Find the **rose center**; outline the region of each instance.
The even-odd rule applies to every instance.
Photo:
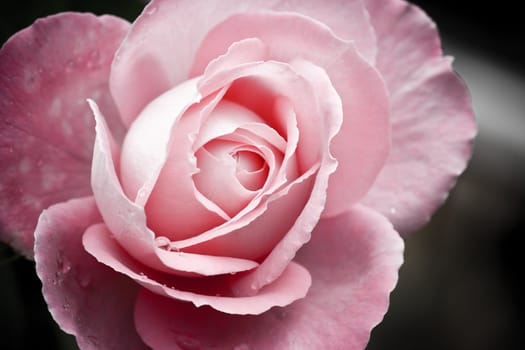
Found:
[[[248,150],[239,150],[232,153],[231,156],[236,162],[236,176],[239,182],[247,189],[253,191],[259,190],[263,186],[268,174],[268,166],[265,160],[258,153]]]

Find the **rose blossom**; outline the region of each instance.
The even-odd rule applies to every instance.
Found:
[[[469,98],[464,85],[451,69],[451,58],[443,57],[435,27],[421,10],[400,0],[332,1],[222,1],[153,0],[133,24],[112,16],[65,13],[43,19],[13,36],[0,51],[1,238],[34,261],[51,314],[63,330],[74,335],[82,349],[188,348],[239,349],[364,349],[372,328],[382,319],[402,261],[403,243],[397,232],[410,232],[424,224],[446,196],[469,157],[475,129]]]

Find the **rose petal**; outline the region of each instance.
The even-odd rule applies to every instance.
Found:
[[[154,269],[165,272],[186,274],[188,272],[197,273],[205,275],[214,274],[217,269],[207,270],[206,268],[214,264],[196,264],[186,263],[187,260],[191,259],[193,255],[187,255],[183,265],[177,265],[178,261],[160,249],[155,241],[155,235],[147,226],[144,208],[131,201],[123,192],[115,171],[114,157],[111,149],[112,139],[111,134],[96,104],[90,101],[96,121],[96,137],[93,157],[92,180],[92,187],[95,199],[102,216],[112,235],[127,252],[142,263]],[[183,270],[188,266],[192,266],[190,271]]]
[[[248,78],[261,81],[272,88],[275,94],[287,97],[297,113],[297,122],[300,133],[298,149],[302,152],[297,157],[302,161],[301,168],[309,171],[323,162],[322,173],[316,177],[315,193],[311,202],[316,204],[308,205],[309,210],[303,213],[306,221],[317,220],[317,212],[322,210],[325,198],[326,182],[329,175],[335,168],[335,161],[329,157],[328,146],[340,123],[341,113],[333,113],[316,99],[311,82],[296,74],[288,65],[276,62],[247,64],[222,71],[214,75],[202,77],[200,88],[203,94],[242,78]],[[242,229],[238,232],[260,232],[252,229],[247,225],[266,210],[267,203],[261,206],[254,200],[233,219],[220,226],[184,241],[173,242],[174,246],[180,249],[207,242],[196,248],[195,252],[209,252],[220,247],[221,254],[254,259],[253,253],[263,254],[268,252],[267,242],[273,242],[287,233],[298,214],[295,200],[290,207],[296,214],[281,223],[275,220],[269,227],[266,223],[259,228],[269,231],[256,240],[250,239],[242,239],[237,235],[228,236],[235,230]],[[289,260],[284,259],[279,264],[273,263],[272,273],[259,276],[266,283],[256,284],[256,290],[277,277]],[[286,255],[290,260],[298,246],[297,242],[306,240],[309,233],[304,236],[304,228],[297,227],[294,231],[302,238],[295,238],[293,244],[288,246]],[[301,190],[301,209],[310,195],[311,183]],[[268,203],[274,200],[287,203],[287,196],[276,192],[274,197],[269,197]],[[241,104],[242,100],[237,96],[230,96],[236,102]],[[283,191],[289,192],[291,182]],[[210,242],[221,236],[225,237],[214,242]],[[312,228],[315,222],[305,226]],[[222,253],[222,249],[227,249],[228,253]]]
[[[156,248],[157,255],[166,263],[170,266],[175,266],[182,272],[186,272],[206,276],[234,273],[250,270],[258,266],[255,261],[244,259],[238,259],[230,257],[214,256],[199,254],[192,254],[159,248]],[[122,248],[113,242],[111,233],[104,224],[89,226],[83,237],[83,243],[86,251],[98,259],[104,254],[112,254],[117,255],[121,254]]]
[[[241,258],[258,260],[265,257],[296,225],[297,218],[301,215],[311,195],[317,169],[308,172],[288,186],[277,195],[271,197],[260,207],[238,220],[238,224],[234,222],[215,229],[193,238],[183,241],[173,242],[174,246],[182,248],[186,251],[204,254],[217,254]],[[310,220],[318,219],[314,210],[312,210]],[[282,258],[291,258],[292,252],[287,252]],[[248,293],[238,288],[239,295]]]
[[[108,111],[109,123],[119,138],[123,135],[123,128],[108,90],[109,68],[113,55],[129,27],[129,23],[116,17],[106,16],[98,17],[88,14],[67,13],[48,17],[37,21],[31,26],[19,32],[9,39],[0,52],[0,174],[0,240],[4,240],[31,259],[33,252],[33,232],[40,212],[52,204],[71,198],[89,194],[89,173],[94,135],[93,120],[85,99],[94,98]]]
[[[364,202],[390,219],[398,230],[404,233],[415,230],[427,221],[434,210],[444,201],[456,178],[464,169],[471,152],[472,140],[476,131],[469,95],[464,85],[451,69],[451,59],[441,57],[440,41],[434,23],[418,8],[399,0],[384,1],[366,0],[379,41],[377,66],[385,78],[391,97],[392,131],[392,150],[385,166]]]
[[[328,24],[335,30],[337,35],[346,40],[354,40],[361,53],[372,61],[375,54],[375,38],[362,2],[357,0],[345,1],[335,1],[329,4],[316,0],[296,1],[271,0],[267,1],[251,0],[240,3],[235,0],[227,0],[200,2],[191,0],[175,1],[158,0],[151,1],[134,23],[132,30],[121,47],[113,65],[111,76],[111,90],[125,124],[129,125],[147,103],[162,93],[188,79],[197,49],[205,35],[216,25],[235,13],[252,12],[264,10],[287,11],[294,11],[310,16]]]
[[[287,97],[296,110],[298,126],[300,133],[298,150],[307,153],[314,141],[320,137],[324,139],[317,148],[311,151],[320,154],[311,159],[312,154],[300,154],[304,165],[317,159],[322,163],[319,167],[319,172],[312,183],[310,179],[300,185],[307,184],[307,192],[303,189],[292,198],[302,198],[298,201],[292,200],[293,206],[288,203],[289,196],[277,192],[275,208],[288,207],[294,211],[283,216],[288,219],[266,223],[265,213],[268,204],[253,208],[249,205],[245,208],[247,212],[245,217],[240,215],[224,225],[182,242],[173,242],[173,246],[196,252],[203,251],[208,252],[218,249],[222,254],[254,259],[254,253],[263,254],[276,243],[276,239],[283,237],[261,265],[238,282],[235,287],[238,295],[252,295],[264,286],[278,278],[300,247],[307,242],[324,206],[329,175],[335,170],[336,161],[330,157],[328,145],[340,125],[341,111],[333,106],[333,99],[325,100],[309,94],[322,72],[317,70],[307,80],[300,76],[295,76],[285,79],[289,75],[288,65],[272,62],[244,65],[220,72],[210,77],[204,76],[201,82],[201,91],[213,91],[215,86],[223,85],[233,78],[238,79],[245,76],[269,80],[273,89],[280,95]],[[254,225],[262,230],[252,228],[258,215],[261,215],[262,224]],[[252,234],[259,236],[256,240],[252,239]],[[277,72],[279,78],[272,81]],[[300,211],[295,206],[299,201]],[[286,187],[287,193],[290,187]],[[228,253],[222,252],[226,249]],[[307,197],[302,196],[306,193]]]
[[[282,155],[273,147],[257,136],[249,133],[243,133],[244,128],[231,135],[223,135],[231,137],[231,141],[221,139],[212,141],[204,148],[200,149],[197,153],[199,172],[194,175],[195,184],[201,193],[218,205],[229,215],[233,217],[253,199],[261,196],[271,185],[277,174],[282,161]],[[239,154],[243,153],[256,154],[258,159],[263,163],[261,168],[255,171],[247,172],[242,167]],[[238,139],[245,142],[237,143]],[[237,155],[238,159],[233,159]]]
[[[216,279],[207,284],[205,279],[197,279],[193,278],[184,280],[180,278],[156,273],[134,260],[113,240],[109,237],[107,229],[102,225],[94,225],[86,233],[85,243],[87,247],[94,247],[90,241],[95,238],[99,242],[103,241],[93,252],[98,261],[131,278],[144,287],[158,294],[175,299],[192,302],[196,306],[208,305],[219,311],[234,314],[259,314],[275,306],[283,306],[303,297],[310,286],[310,277],[307,271],[298,264],[290,264],[281,277],[263,289],[256,295],[248,297],[220,296],[213,293],[223,287],[228,288],[228,279],[222,276],[222,280]],[[189,291],[180,288],[177,284],[194,286],[197,290]]]
[[[130,127],[122,146],[122,153],[120,157],[120,178],[123,187],[129,198],[143,205],[148,199],[168,156],[173,137],[173,129],[176,128],[181,118],[191,105],[200,101],[201,96],[197,89],[197,80],[193,79],[183,83],[151,101]]]
[[[278,188],[280,184],[297,177],[298,173],[296,154],[298,135],[296,114],[293,106],[289,99],[283,96],[282,88],[277,88],[263,78],[258,78],[259,72],[252,77],[237,74],[242,68],[236,50],[248,45],[252,41],[261,42],[257,39],[246,39],[238,42],[229,48],[228,52],[212,61],[206,68],[204,79],[217,75],[227,79],[221,83],[233,82],[229,87],[225,97],[226,101],[231,100],[242,106],[246,107],[252,114],[243,114],[242,118],[223,115],[223,118],[209,118],[202,127],[199,132],[198,138],[194,144],[194,150],[212,138],[237,128],[235,135],[242,133],[238,128],[248,129],[255,135],[259,135],[283,152],[284,157],[278,170],[276,179],[271,181],[271,175],[268,180],[269,188]],[[285,83],[291,91],[299,87],[292,83]],[[252,69],[263,62],[251,62]],[[225,76],[224,71],[231,72],[233,76]],[[252,119],[252,123],[241,124],[241,120],[247,122]],[[286,74],[289,80],[293,80],[293,75]],[[249,144],[254,144],[255,140],[250,140]],[[274,169],[270,167],[270,175]],[[251,65],[247,61],[244,65]],[[282,84],[279,80],[277,86]],[[308,135],[304,135],[305,140]]]
[[[173,128],[169,147],[168,156],[159,174],[154,187],[145,207],[148,220],[148,225],[156,234],[165,236],[173,240],[184,239],[198,234],[206,230],[221,224],[231,218],[221,208],[201,194],[196,187],[192,177],[198,172],[197,163],[192,147],[194,136],[198,131],[202,122],[220,100],[220,96],[210,96],[187,111]],[[149,142],[141,142],[140,146],[146,155],[149,143],[156,143],[154,138]],[[156,114],[148,115],[149,123],[154,123]],[[144,140],[139,137],[139,142]]]
[[[135,321],[139,334],[148,345],[158,350],[171,349],[176,346],[191,348],[211,348],[219,350],[234,349],[309,349],[360,350],[364,348],[369,338],[371,329],[381,320],[388,306],[388,297],[397,280],[398,269],[402,261],[403,243],[388,221],[383,217],[366,208],[356,208],[335,218],[322,220],[313,234],[312,241],[301,250],[297,259],[307,266],[313,277],[313,284],[306,298],[284,308],[274,308],[259,316],[239,316],[220,313],[206,307],[196,308],[191,304],[176,302],[144,291],[138,297],[135,312]]]
[[[248,38],[231,44],[226,53],[208,62],[198,62],[194,63],[194,67],[190,76],[207,75],[211,75],[215,74],[221,70],[226,68],[230,68],[245,63],[250,63],[256,61],[264,61],[267,57],[266,46],[262,41],[256,38]],[[199,71],[202,67],[206,67],[204,72]]]
[[[226,100],[222,100],[203,122],[199,131],[197,138],[193,144],[193,148],[197,149],[203,146],[212,140],[228,134],[234,133],[238,129],[246,129],[257,135],[276,147],[281,151],[285,151],[286,145],[286,140],[273,129],[264,123],[263,119],[252,111],[238,104]]]
[[[296,14],[264,12],[231,16],[211,30],[204,40],[196,59],[205,62],[220,54],[228,48],[229,43],[247,38],[256,37],[266,44],[269,59],[276,60],[281,62],[308,61],[324,69],[329,79],[316,77],[315,81],[323,83],[323,88],[316,87],[323,95],[335,88],[341,100],[344,114],[343,124],[339,133],[333,141],[332,152],[339,163],[338,169],[331,177],[328,198],[324,215],[333,216],[349,208],[366,194],[386,160],[390,144],[389,108],[386,87],[379,73],[363,59],[352,43],[344,41],[334,36],[333,32],[322,24]],[[302,40],[308,36],[308,41]],[[304,135],[304,130],[299,131]]]
[[[146,227],[146,220],[143,208],[133,202],[124,194],[115,170],[115,158],[112,153],[112,136],[98,107],[95,103],[91,101],[91,106],[96,122],[96,134],[91,175],[92,188],[94,196],[101,214],[114,236],[131,255],[145,263],[156,260],[153,251],[154,234]]]
[[[218,205],[229,215],[232,217],[253,198],[255,194],[243,186],[235,176],[235,168],[236,170],[235,160],[229,156],[219,158],[210,153],[204,147],[196,154],[198,161],[198,166],[201,171],[194,176],[195,184],[201,193]]]
[[[43,294],[53,317],[63,330],[75,336],[81,349],[147,349],[138,336],[132,321],[133,306],[138,288],[134,282],[99,263],[82,248],[82,234],[88,226],[101,220],[93,198],[89,197],[57,204],[44,211],[39,220],[35,233],[36,238],[35,251],[36,270],[43,284]],[[100,317],[102,309],[105,317]]]
[[[294,110],[300,135],[297,147],[298,152],[297,159],[301,171],[308,169],[318,162],[322,153],[322,145],[326,143],[326,134],[324,124],[330,124],[335,117],[330,114],[328,115],[317,113],[318,108],[316,99],[315,90],[310,81],[295,72],[289,64],[279,62],[270,61],[246,64],[223,70],[210,76],[203,76],[199,84],[199,88],[202,94],[206,94],[230,83],[234,87],[236,83],[248,82],[242,86],[251,88],[249,94],[252,99],[263,100],[264,105],[273,107],[272,103],[278,103],[277,96],[282,96],[288,99]],[[250,107],[251,101],[244,101],[246,96],[230,93],[226,95],[233,102]],[[275,116],[270,116],[266,113],[255,110],[257,114],[278,131],[278,127],[274,123]],[[260,86],[268,87],[271,93],[263,91]],[[264,94],[269,96],[260,97]]]

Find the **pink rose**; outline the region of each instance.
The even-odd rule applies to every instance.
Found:
[[[443,58],[435,26],[421,10],[400,0],[332,1],[230,1],[153,0],[132,25],[115,17],[65,13],[43,19],[13,36],[0,50],[1,239],[36,261],[36,270],[43,284],[43,293],[53,317],[63,330],[74,335],[82,349],[293,349],[364,349],[371,330],[383,317],[402,262],[403,242],[397,232],[410,232],[420,227],[443,201],[469,158],[475,127],[467,90],[451,69],[451,58]]]

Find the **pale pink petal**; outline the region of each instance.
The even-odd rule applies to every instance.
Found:
[[[102,216],[112,235],[128,253],[142,263],[154,269],[170,273],[186,274],[187,272],[203,274],[204,275],[215,273],[206,269],[213,264],[192,264],[191,259],[195,257],[191,254],[185,256],[184,264],[178,264],[180,260],[172,259],[169,254],[159,248],[154,234],[147,226],[144,208],[131,201],[123,192],[116,174],[113,154],[111,145],[113,144],[111,134],[96,104],[90,101],[96,121],[96,133],[92,172],[92,187],[95,199]],[[190,271],[184,271],[188,266],[192,266]],[[198,257],[198,261],[204,257]]]
[[[222,71],[209,77],[202,77],[200,88],[204,96],[207,91],[213,91],[234,81],[238,81],[242,78],[249,78],[256,87],[257,80],[273,89],[273,94],[283,96],[289,100],[297,115],[296,119],[300,133],[297,158],[301,161],[299,165],[303,174],[312,175],[312,170],[318,168],[320,162],[326,162],[328,166],[322,166],[322,177],[325,181],[335,168],[335,160],[329,159],[328,150],[328,144],[335,131],[331,124],[338,125],[333,121],[342,116],[329,114],[319,106],[312,87],[308,81],[294,72],[289,65],[277,62],[247,64]],[[174,243],[179,249],[217,237],[225,235],[234,230],[245,226],[255,218],[263,213],[266,205],[259,206],[260,201],[275,192],[274,199],[281,198],[284,202],[287,198],[275,190],[286,185],[282,190],[287,192],[292,182],[288,184],[278,179],[278,187],[270,191],[262,190],[265,196],[250,202],[235,218],[200,235],[187,239],[184,244]],[[242,97],[227,94],[230,100],[240,104],[244,103]],[[318,190],[320,195],[326,189],[321,186]],[[267,181],[274,187],[276,181]],[[282,174],[285,181],[286,168]],[[280,232],[273,232],[273,237]],[[324,192],[321,198],[324,202]],[[286,120],[280,122],[288,124]],[[317,215],[312,215],[313,219]],[[322,209],[323,205],[318,208]]]
[[[317,133],[321,132],[325,134],[325,141],[320,150],[322,157],[320,161],[319,173],[314,182],[311,191],[302,211],[297,217],[290,222],[286,220],[279,220],[285,223],[292,224],[289,228],[287,233],[273,249],[260,266],[238,281],[235,287],[240,294],[249,295],[255,292],[278,277],[288,263],[292,259],[299,248],[309,240],[311,231],[316,224],[319,217],[318,215],[324,208],[328,183],[328,178],[333,171],[337,163],[331,156],[329,146],[334,136],[337,132],[341,124],[341,105],[325,73],[322,69],[307,62],[295,61],[293,65],[294,69],[303,74],[312,85],[324,88],[323,92],[315,97],[316,106],[314,110],[324,118],[321,129],[316,129]],[[305,136],[303,123],[299,123],[300,139]],[[305,151],[300,146],[297,151]],[[298,121],[301,121],[300,114],[298,114]],[[264,227],[272,227],[264,223]],[[282,200],[285,204],[286,197]],[[306,141],[312,140],[307,137]]]
[[[238,128],[247,129],[265,139],[280,150],[284,151],[286,147],[286,142],[283,137],[270,127],[264,123],[264,119],[259,116],[249,109],[239,104],[226,100],[222,100],[203,122],[198,133],[197,138],[193,144],[193,149],[198,149],[208,142],[221,136],[234,133]]]
[[[388,154],[390,142],[389,105],[385,84],[378,72],[363,59],[352,43],[337,38],[328,28],[310,19],[290,13],[265,13],[235,15],[216,26],[206,37],[198,53],[198,58],[203,61],[207,61],[226,50],[230,42],[255,37],[263,41],[266,45],[269,58],[282,62],[308,61],[322,68],[326,73],[316,74],[313,69],[308,74],[316,76],[315,81],[322,82],[322,89],[315,85],[322,95],[340,95],[344,116],[341,130],[334,140],[331,149],[340,166],[330,180],[329,195],[324,216],[333,216],[349,208],[366,194],[383,165]],[[300,128],[301,136],[306,132]],[[310,135],[305,135],[309,141]]]
[[[236,282],[236,291],[241,295],[250,295],[256,293],[259,289],[278,278],[300,247],[307,242],[324,206],[328,177],[335,170],[336,162],[329,155],[328,145],[340,125],[341,112],[338,104],[331,99],[310,98],[311,86],[318,82],[327,82],[319,79],[320,70],[310,74],[308,85],[296,77],[288,82],[285,78],[287,65],[273,63],[255,64],[222,71],[211,77],[204,77],[201,83],[201,90],[214,90],[215,85],[221,85],[233,76],[240,77],[245,75],[251,78],[270,79],[278,72],[281,79],[270,82],[280,95],[286,96],[297,111],[298,128],[300,132],[298,152],[308,153],[312,142],[321,137],[327,141],[319,142],[318,148],[311,151],[321,164],[319,173],[313,178],[297,183],[307,188],[298,187],[286,195],[278,194],[272,207],[259,217],[254,215],[261,207],[249,210],[249,220],[241,216],[239,221],[226,223],[225,227],[220,227],[182,242],[173,242],[175,246],[189,251],[202,252],[220,251],[221,254],[247,258],[259,257],[252,254],[265,254],[272,250],[259,267]],[[302,161],[313,162],[312,154],[301,154]],[[253,236],[262,237],[254,240]],[[296,93],[290,95],[290,90]],[[304,84],[295,86],[301,82]]]
[[[204,76],[199,84],[200,91],[204,94],[215,90],[221,86],[233,83],[231,88],[226,97],[236,103],[250,107],[251,99],[262,101],[271,112],[255,110],[260,117],[265,120],[267,124],[279,131],[277,124],[286,123],[282,121],[275,122],[274,105],[278,102],[277,95],[288,99],[295,113],[296,121],[299,132],[299,138],[296,155],[300,172],[310,168],[319,161],[322,153],[322,145],[326,143],[326,135],[324,124],[330,122],[329,115],[317,113],[316,91],[309,81],[304,77],[296,73],[289,64],[272,61],[246,64],[223,70],[210,76]],[[235,84],[240,84],[249,91],[247,101],[244,94],[236,94]],[[267,87],[272,92],[265,92],[261,87]]]
[[[154,234],[147,228],[146,219],[143,208],[133,202],[124,194],[115,169],[115,157],[112,153],[112,136],[96,103],[90,102],[96,122],[96,134],[91,175],[92,190],[99,209],[106,224],[115,237],[130,254],[146,263],[157,260],[153,250]]]
[[[197,150],[196,155],[198,171],[193,176],[197,189],[221,208],[231,217],[235,216],[237,212],[241,209],[256,195],[254,191],[262,188],[264,183],[272,177],[266,176],[268,172],[278,174],[278,166],[267,166],[275,162],[275,158],[283,159],[279,154],[286,146],[286,141],[274,130],[264,123],[262,119],[250,110],[238,104],[223,99],[203,122],[191,149]],[[255,189],[246,187],[236,175],[240,158],[234,159],[240,151],[247,147],[258,154],[261,161],[266,160],[266,171],[259,174],[253,174],[251,182],[255,181],[260,184]],[[278,148],[277,152],[269,154],[271,160],[264,156],[266,152],[259,148],[263,147],[271,152]]]
[[[334,1],[329,4],[316,0],[298,1],[270,0],[266,1],[252,0],[240,2],[236,0],[218,0],[203,2],[190,0],[176,1],[159,0],[150,2],[135,22],[131,32],[120,49],[113,65],[111,80],[111,90],[125,124],[129,125],[147,103],[160,94],[188,79],[197,50],[206,34],[216,25],[235,13],[251,12],[264,10],[287,11],[295,11],[319,20],[326,23],[334,29],[337,35],[346,40],[355,40],[358,48],[365,56],[373,60],[375,45],[374,35],[362,4],[360,0],[343,1]],[[217,53],[221,56],[226,50]]]
[[[224,314],[206,307],[196,308],[190,304],[177,302],[146,292],[140,293],[135,310],[135,320],[138,332],[148,345],[158,350],[171,349],[177,346],[184,348],[211,348],[219,350],[244,349],[302,349],[361,350],[365,348],[372,328],[380,322],[388,306],[388,297],[397,280],[398,269],[403,259],[403,242],[386,219],[366,208],[357,208],[336,218],[322,220],[314,232],[311,242],[298,253],[298,260],[306,266],[312,274],[312,286],[305,298],[283,308],[274,308],[261,315],[253,316],[241,316]]]
[[[188,278],[158,273],[141,264],[132,258],[119,246],[117,242],[109,237],[107,229],[102,224],[90,227],[86,233],[85,243],[87,247],[95,247],[88,241],[95,239],[104,243],[96,245],[97,249],[90,251],[98,261],[131,278],[144,287],[157,294],[174,299],[193,303],[196,306],[208,305],[219,311],[234,314],[260,314],[275,306],[286,306],[296,300],[304,297],[311,283],[310,274],[298,264],[291,263],[279,278],[252,296],[236,296],[230,289],[231,280],[237,278],[233,275],[228,274],[224,276],[195,278]]]
[[[89,197],[56,204],[44,211],[39,220],[36,230],[35,253],[36,269],[43,285],[43,294],[53,317],[63,330],[76,336],[78,345],[83,349],[147,349],[138,336],[133,323],[133,307],[139,287],[132,280],[99,263],[82,248],[82,234],[87,227],[101,220],[93,198]]]
[[[310,233],[302,232],[304,228],[298,228],[297,221],[300,216],[309,216],[309,220],[314,221],[318,219],[315,209],[303,214],[305,206],[308,202],[312,194],[313,183],[316,179],[316,174],[314,170],[299,178],[275,196],[271,196],[263,205],[238,221],[242,226],[237,229],[235,223],[217,229],[185,241],[173,242],[175,246],[184,247],[184,251],[206,254],[217,254],[255,260],[263,258],[274,249],[279,242],[287,235],[295,236],[292,230],[301,231],[300,235],[306,235]],[[282,254],[281,258],[287,262],[293,257],[293,252],[278,252]],[[237,288],[240,294],[248,294],[243,289]],[[264,279],[271,282],[269,277]],[[318,209],[319,213],[323,209]],[[226,228],[227,232],[223,233]],[[279,275],[275,274],[274,278]]]
[[[267,59],[266,45],[260,40],[256,38],[249,38],[232,43],[229,47],[227,52],[222,55],[217,57],[210,61],[203,62],[195,61],[190,76],[207,75],[211,75],[216,73],[223,69],[228,68],[245,63],[248,63],[256,61],[263,61]]]
[[[321,127],[313,126],[315,122],[320,123],[320,118],[314,118],[315,114],[311,113],[313,107],[311,102],[304,102],[313,100],[313,93],[305,81],[297,81],[298,75],[285,65],[269,63],[263,64],[256,62],[226,69],[210,76],[203,76],[201,88],[213,90],[222,84],[228,84],[229,88],[225,96],[225,101],[232,101],[236,104],[244,107],[253,112],[253,123],[240,124],[245,118],[234,120],[229,117],[223,122],[222,118],[215,118],[207,121],[201,130],[197,145],[214,135],[219,136],[227,131],[232,131],[231,135],[225,135],[221,138],[243,137],[250,144],[270,144],[278,149],[279,167],[272,167],[271,163],[267,161],[270,166],[268,179],[265,185],[261,190],[260,194],[273,192],[289,181],[293,181],[299,174],[299,166],[297,158],[301,158],[302,171],[315,163],[319,152],[315,150],[311,151],[304,149],[296,153],[299,139],[298,134],[298,122],[294,103],[297,103],[298,111],[302,113],[301,124],[303,131],[302,145],[313,148],[320,143],[322,136],[318,131]],[[280,156],[284,152],[284,159]],[[236,131],[231,130],[236,127]]]
[[[142,205],[146,202],[168,157],[169,147],[173,137],[173,130],[181,118],[191,105],[200,101],[201,97],[197,89],[197,80],[193,79],[183,83],[150,101],[148,105],[130,127],[125,137],[120,158],[120,172],[119,177],[126,194],[129,198]]]
[[[325,216],[335,215],[347,209],[368,190],[377,173],[382,166],[388,151],[389,141],[389,132],[387,107],[388,103],[383,89],[383,85],[378,79],[369,77],[365,67],[360,73],[358,68],[359,64],[347,62],[348,66],[355,67],[355,76],[351,79],[358,79],[361,73],[361,80],[351,80],[346,83],[341,81],[339,95],[338,93],[324,70],[306,61],[296,60],[291,63],[295,70],[304,76],[312,85],[317,87],[316,97],[325,114],[332,115],[339,115],[342,107],[344,114],[342,128],[336,121],[329,124],[332,136],[338,131],[330,146],[330,154],[336,158],[338,165],[336,172],[331,176],[328,187],[327,200],[323,214]]]
[[[161,248],[157,248],[157,253],[162,260],[169,266],[176,266],[180,272],[186,272],[199,275],[210,276],[232,273],[250,270],[258,266],[258,263],[251,260],[233,258],[229,257],[202,255],[185,253]],[[103,252],[110,252],[107,254],[114,254],[119,255],[122,249],[116,244],[112,242],[112,234],[104,224],[90,226],[86,231],[83,237],[83,243],[87,252],[97,257]]]
[[[232,217],[247,204],[253,198],[255,194],[240,183],[235,175],[236,166],[234,158],[229,156],[219,158],[210,153],[205,148],[201,148],[196,154],[198,162],[197,164],[200,170],[194,177],[195,184],[201,193],[218,205],[229,215]]]
[[[231,135],[225,135],[220,139],[214,140],[201,149],[197,153],[199,172],[194,175],[195,184],[199,191],[215,203],[233,218],[253,200],[259,201],[267,192],[272,194],[272,188],[277,188],[275,179],[282,161],[282,154],[255,135],[249,135],[244,136],[241,129]],[[258,159],[258,168],[250,171],[244,167],[243,163],[245,163],[243,154],[251,154]],[[250,145],[251,141],[257,141]],[[237,141],[245,141],[246,143]]]
[[[444,201],[456,178],[464,169],[471,152],[472,140],[476,131],[469,95],[463,83],[452,70],[450,58],[441,56],[440,41],[434,24],[419,8],[398,0],[383,1],[367,0],[367,5],[378,37],[379,49],[376,64],[386,81],[391,96],[392,148],[387,163],[364,202],[390,219],[398,230],[404,233],[415,230],[427,221],[435,209]]]
[[[205,117],[203,110],[209,103],[204,101],[188,110],[173,128],[166,162],[160,172],[150,196],[145,206],[149,227],[157,234],[165,236],[173,240],[185,239],[191,237],[221,224],[230,218],[226,213],[212,202],[205,200],[204,196],[198,197],[198,191],[192,178],[199,170],[197,166],[197,160],[193,152],[192,147],[194,136],[198,131],[202,121]],[[154,123],[156,115],[150,115],[149,122]],[[141,147],[147,152],[147,143],[143,143]]]
[[[89,173],[94,136],[94,122],[85,99],[92,98],[97,101],[108,111],[109,123],[118,137],[122,137],[124,131],[108,90],[109,69],[113,55],[129,27],[129,23],[116,17],[106,16],[98,17],[88,14],[65,13],[38,20],[31,26],[17,33],[6,42],[0,51],[0,164],[0,240],[5,241],[31,259],[33,252],[33,234],[39,213],[53,203],[89,194]]]

